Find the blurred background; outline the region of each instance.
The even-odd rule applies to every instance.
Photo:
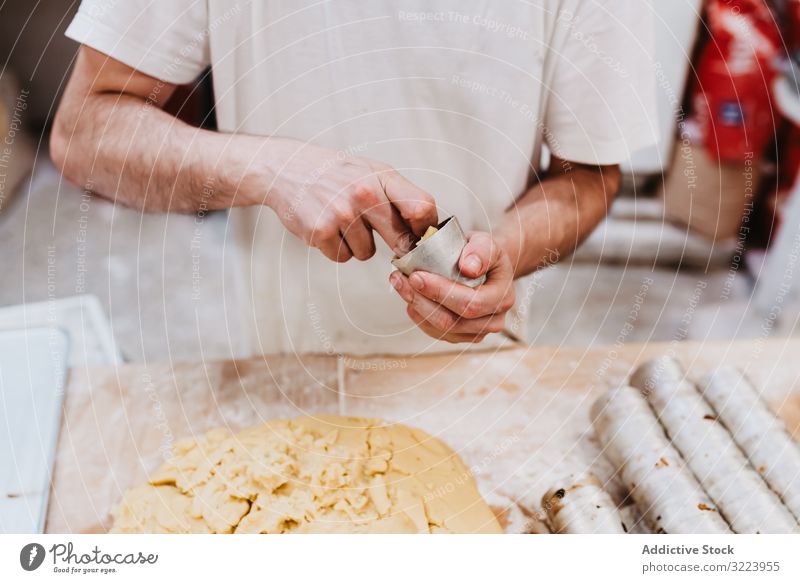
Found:
[[[658,90],[661,143],[626,163],[624,187],[608,218],[573,256],[534,275],[530,284],[533,344],[583,346],[631,342],[751,338],[795,335],[800,307],[794,287],[800,254],[800,99],[797,76],[800,53],[800,0],[649,0],[657,16],[657,42],[653,72]],[[226,318],[222,289],[226,228],[225,213],[211,214],[198,224],[194,216],[146,215],[119,207],[63,181],[48,158],[48,128],[78,46],[62,35],[79,3],[56,0],[44,3],[8,0],[0,6],[0,244],[4,279],[0,287],[0,329],[50,323],[69,329],[78,349],[70,357],[90,363],[160,359],[191,361],[237,356],[222,334],[213,334],[214,325]],[[187,122],[213,124],[213,97],[209,84],[182,90],[170,105]],[[199,303],[177,301],[202,287]]]

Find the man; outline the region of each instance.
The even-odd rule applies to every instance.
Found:
[[[649,5],[641,0],[427,1],[178,0],[169,2],[85,0],[66,34],[82,44],[56,117],[51,140],[51,157],[67,178],[117,202],[147,211],[193,212],[227,208],[241,265],[241,323],[227,325],[250,340],[249,352],[415,352],[453,347],[448,342],[496,344],[511,319],[514,334],[524,335],[523,306],[517,308],[514,281],[571,252],[603,218],[620,184],[619,163],[654,140]],[[453,214],[470,233],[459,267],[468,278],[487,273],[487,282],[474,290],[421,271],[409,278],[391,270],[391,255],[405,253],[426,228]],[[160,110],[177,86],[194,81],[210,65],[219,133],[190,127]],[[551,155],[547,171],[540,173],[543,143]]]

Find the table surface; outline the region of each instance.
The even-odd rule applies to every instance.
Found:
[[[674,354],[695,378],[721,362],[740,367],[763,390],[770,405],[782,418],[797,439],[800,433],[800,339],[722,343],[622,344],[608,347],[582,348],[519,347],[500,351],[423,356],[362,358],[308,355],[269,356],[250,360],[178,364],[126,365],[110,369],[71,370],[67,392],[47,520],[47,532],[103,532],[110,527],[110,510],[126,489],[140,483],[164,460],[175,440],[221,426],[237,430],[271,419],[322,413],[377,417],[420,427],[450,444],[473,470],[481,490],[510,533],[537,514],[542,493],[570,473],[590,470],[606,481],[612,478],[612,469],[600,454],[587,414],[593,399],[609,388],[621,384],[637,364],[660,354]],[[607,487],[618,503],[625,494],[612,479]]]

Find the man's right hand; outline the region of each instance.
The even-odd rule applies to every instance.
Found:
[[[396,254],[404,254],[429,225],[437,224],[437,210],[433,198],[385,164],[286,138],[223,134],[193,127],[160,110],[177,87],[145,74],[88,47],[82,45],[56,116],[49,146],[57,168],[73,183],[101,194],[117,202],[147,211],[190,212],[266,204],[275,211],[287,229],[334,260],[367,259],[375,253],[374,229]],[[205,184],[213,184],[213,196],[207,196]]]
[[[310,246],[318,248],[329,258],[342,263],[353,257],[360,260],[370,259],[376,251],[373,230],[385,241],[395,254],[404,255],[429,226],[438,224],[438,213],[433,197],[404,178],[399,172],[385,164],[364,158],[347,156],[340,152],[291,140],[272,138],[283,155],[278,157],[280,164],[271,163],[272,184],[266,185],[268,192],[265,203],[274,210],[286,228]]]

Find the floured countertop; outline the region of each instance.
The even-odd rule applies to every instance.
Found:
[[[800,439],[800,363],[797,358],[800,340],[779,340],[753,342],[649,344],[591,348],[519,348],[501,351],[415,357],[358,358],[327,356],[275,356],[243,361],[210,362],[171,366],[167,363],[72,371],[67,393],[47,525],[47,532],[103,532],[110,526],[110,510],[126,489],[139,484],[167,458],[174,441],[221,426],[236,431],[273,419],[325,413],[382,418],[418,427],[445,441],[459,453],[475,475],[481,491],[509,531],[535,530],[541,495],[563,476],[590,469],[604,480],[611,476],[611,468],[600,455],[588,418],[589,405],[603,391],[622,382],[636,365],[658,354],[673,353],[695,377],[721,362],[742,368],[759,387],[764,387],[770,405],[786,422],[793,435]],[[619,503],[623,493],[613,485],[610,493]]]

